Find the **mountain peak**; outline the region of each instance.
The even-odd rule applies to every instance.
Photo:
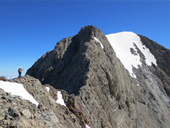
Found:
[[[64,99],[65,103],[69,106],[69,110],[73,112],[83,122],[88,122],[88,125],[95,128],[106,127],[111,128],[124,127],[128,128],[139,127],[146,127],[157,128],[162,127],[169,128],[170,124],[169,114],[170,100],[169,98],[170,94],[170,77],[169,73],[170,65],[168,58],[170,58],[170,51],[163,49],[154,42],[144,37],[138,35],[132,32],[123,32],[114,34],[106,35],[99,29],[93,26],[86,26],[81,29],[78,34],[62,40],[56,44],[55,49],[43,55],[26,73],[39,79],[44,84],[50,84],[55,88],[64,90],[69,94],[65,94]],[[162,56],[166,53],[166,57]]]
[[[98,28],[92,25],[88,25],[90,26],[86,26],[82,28],[81,28],[80,32],[85,31],[89,31],[89,32],[97,30],[100,30]]]

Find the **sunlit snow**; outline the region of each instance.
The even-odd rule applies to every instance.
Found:
[[[62,96],[61,91],[57,91],[57,98],[58,98],[56,102],[57,103],[61,105],[66,106],[66,104],[65,104],[63,99]]]
[[[0,88],[4,90],[6,92],[10,92],[12,95],[19,96],[22,98],[31,102],[37,106],[38,106],[39,103],[33,98],[33,96],[28,93],[22,84],[15,83],[11,82],[8,82],[0,81]]]
[[[50,90],[50,87],[46,87],[46,89],[49,93]]]
[[[86,124],[86,128],[91,128],[91,127]]]
[[[97,40],[95,41],[99,43],[102,49],[104,49],[104,46],[103,45],[98,38],[94,37],[95,40]]]
[[[151,66],[153,62],[153,64],[158,65],[156,64],[156,60],[155,58],[151,53],[148,48],[145,47],[142,43],[139,36],[136,34],[132,32],[122,32],[113,34],[106,35],[106,36],[111,44],[113,48],[116,53],[116,55],[120,60],[125,67],[129,72],[132,77],[136,78],[136,76],[133,72],[133,67],[138,68],[138,66],[142,66],[142,62],[140,61],[140,57],[136,49],[135,44],[141,52],[142,52],[146,59],[146,61],[145,59],[147,65],[150,66]],[[137,53],[136,55],[132,54],[130,50],[132,48]]]

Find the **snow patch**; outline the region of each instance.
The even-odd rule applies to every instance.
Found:
[[[142,66],[142,62],[139,60],[141,59],[139,54],[136,48],[136,47],[142,52],[145,57],[146,64],[149,66],[151,66],[153,62],[153,64],[157,65],[155,57],[153,56],[147,47],[143,45],[141,41],[139,36],[136,34],[132,32],[122,32],[118,33],[106,35],[107,38],[116,53],[116,55],[120,60],[124,66],[129,72],[132,77],[136,78],[136,76],[133,72],[133,67],[138,68],[138,66]],[[132,54],[131,52],[132,48],[135,53],[136,54]]]
[[[22,97],[22,98],[31,102],[37,106],[38,106],[39,103],[35,100],[33,96],[28,93],[22,84],[15,83],[3,81],[0,81],[0,88],[4,90],[5,92],[9,92],[13,95]]]
[[[86,127],[87,128],[92,128],[86,124],[85,123]]]
[[[95,41],[99,43],[102,49],[104,49],[104,46],[103,45],[98,38],[94,37],[95,40],[97,40]]]
[[[46,87],[46,89],[49,93],[50,90],[50,87]]]
[[[61,91],[57,91],[57,98],[58,98],[56,102],[57,103],[61,105],[66,106],[66,104],[65,104],[63,99],[62,96]]]

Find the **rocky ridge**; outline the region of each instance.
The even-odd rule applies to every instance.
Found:
[[[151,53],[157,58],[157,65],[153,64],[149,67],[145,61],[146,58],[137,46],[135,50],[130,49],[133,54],[140,55],[141,59],[142,65],[137,68],[133,68],[136,78],[131,77],[129,73],[116,55],[116,54],[107,38],[101,30],[93,26],[88,26],[81,29],[77,35],[64,39],[57,44],[53,50],[43,55],[27,72],[28,75],[19,79],[15,79],[14,82],[22,83],[28,92],[39,102],[39,106],[37,107],[29,102],[16,97],[20,101],[15,101],[10,94],[6,93],[2,90],[0,91],[1,97],[0,103],[6,102],[9,106],[4,106],[0,114],[0,123],[3,126],[20,127],[24,126],[31,127],[74,128],[83,128],[87,125],[93,128],[136,128],[140,127],[149,128],[169,128],[170,124],[170,109],[169,88],[170,78],[169,71],[170,67],[169,63],[166,59],[170,57],[170,51],[145,37],[138,35],[145,46],[150,49]],[[58,89],[61,90],[66,106],[62,106],[56,103]],[[46,86],[50,87],[50,91],[46,91]]]
[[[36,79],[27,75],[27,76],[10,80],[12,82],[20,83],[24,85],[25,89],[39,102],[39,105],[37,106],[29,101],[22,99],[22,97],[14,96],[7,92],[4,92],[4,90],[0,89],[0,109],[1,107],[0,116],[0,127],[7,128],[32,128],[30,127],[39,128],[66,128],[85,127],[85,122],[82,122],[74,113],[69,110],[69,108],[56,103],[57,98],[57,90],[52,87],[53,86],[47,85],[42,85],[39,80]],[[46,87],[50,88],[49,93],[46,88]],[[61,92],[67,95],[67,93],[63,91]]]

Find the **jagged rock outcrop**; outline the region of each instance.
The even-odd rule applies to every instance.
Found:
[[[138,46],[134,44],[137,50],[129,49],[134,55],[140,54],[142,65],[137,68],[133,68],[136,78],[132,77],[121,62],[117,57],[116,54],[106,36],[97,28],[93,26],[88,26],[81,29],[78,35],[66,38],[59,42],[57,44],[53,50],[44,54],[26,73],[39,79],[44,84],[49,84],[58,89],[62,89],[66,91],[63,96],[69,110],[79,119],[81,126],[86,123],[93,128],[133,128],[137,127],[152,128],[169,128],[170,124],[170,101],[169,97],[170,76],[169,72],[170,66],[168,58],[170,57],[170,51],[162,47],[145,37],[140,36],[142,43],[148,48],[155,57],[157,61],[157,65],[153,64],[149,67],[145,61],[145,57],[138,47]]]
[[[11,80],[11,82],[15,82],[23,84],[25,89],[39,102],[39,105],[37,106],[29,101],[25,100],[21,97],[13,95],[10,94],[12,93],[4,92],[4,90],[0,89],[0,128],[53,128],[72,128],[85,127],[85,124],[81,124],[81,123],[80,119],[69,110],[69,108],[56,103],[57,98],[57,91],[59,90],[54,89],[52,86],[48,85],[41,85],[40,81],[34,78],[27,75],[27,76]],[[46,87],[50,88],[49,93],[46,88]],[[62,90],[62,93],[68,94]]]

